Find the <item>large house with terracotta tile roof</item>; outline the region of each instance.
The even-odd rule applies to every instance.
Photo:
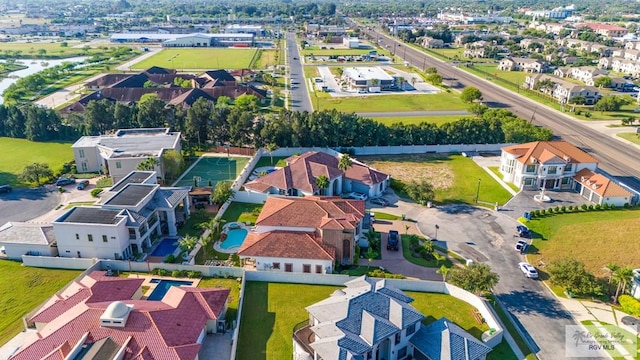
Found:
[[[337,290],[328,298],[305,308],[309,313],[309,324],[294,332],[294,358],[307,360],[316,359],[369,359],[373,360],[424,359],[450,360],[454,359],[483,360],[492,349],[446,318],[442,318],[428,325],[421,324],[425,317],[410,304],[414,300],[384,280],[374,280],[363,276],[345,283],[346,288]]]
[[[503,175],[504,181],[512,183],[523,189],[569,190],[574,188],[573,181],[575,175],[583,169],[587,169],[591,171],[596,171],[599,162],[590,155],[565,141],[539,141],[509,146],[502,148],[500,171]]]
[[[352,161],[352,165],[345,171],[338,168],[339,158],[323,152],[308,152],[298,156],[293,156],[286,159],[287,165],[283,168],[244,184],[246,191],[291,196],[301,196],[318,195],[335,196],[347,192],[356,192],[363,193],[372,198],[380,196],[388,187],[390,183],[390,176],[380,172],[356,161]],[[325,189],[321,189],[317,186],[316,179],[321,176],[327,176],[330,185]]]
[[[31,316],[26,319],[27,326],[36,330],[24,332],[24,343],[11,358],[17,360],[46,359],[50,360],[77,359],[182,359],[196,360],[206,334],[217,332],[224,321],[230,290],[222,288],[171,287],[161,301],[142,300],[142,279],[111,277],[101,271],[94,271],[71,284],[59,294],[55,295]]]
[[[268,197],[256,222],[254,231],[250,232],[238,252],[239,258],[253,260],[257,270],[281,272],[331,273],[335,263],[352,264],[356,245],[362,233],[363,220],[365,213],[365,203],[361,200],[352,200],[333,197],[306,197],[302,198]]]
[[[622,206],[626,204],[632,203],[634,198],[633,194],[602,174],[598,174],[588,169],[581,169],[574,177],[574,190],[581,194],[584,198],[593,203],[602,205],[606,203],[611,205]]]

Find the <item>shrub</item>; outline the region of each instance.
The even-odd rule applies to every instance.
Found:
[[[165,259],[166,264],[167,263],[171,263],[175,262],[175,256],[173,254],[169,254]]]
[[[553,214],[554,211],[553,208],[549,208],[545,211],[549,214]]]
[[[173,276],[171,277],[180,277],[180,272],[179,270],[176,270],[172,271],[171,275]]]
[[[366,274],[370,277],[384,278],[399,279],[404,279],[405,277],[401,274],[394,274],[386,273],[381,270],[377,269],[371,271]]]
[[[569,205],[567,209],[568,209],[569,212],[573,211],[573,206],[571,205]]]
[[[560,207],[560,211],[562,212],[566,212],[566,208],[564,205]]]
[[[622,206],[626,209],[630,207],[629,203],[625,203],[625,204]]]
[[[558,206],[557,206],[554,208],[554,212],[557,213],[561,212],[560,211],[560,207]]]
[[[576,109],[575,112],[576,115],[580,116],[582,114],[582,110],[578,109]]]
[[[171,273],[167,270],[162,268],[157,268],[153,270],[152,269],[152,274],[162,276],[166,276],[170,274]]]
[[[594,208],[593,204],[591,204],[588,206],[588,210],[590,211],[594,210]]]
[[[616,205],[615,204],[611,204],[610,203],[609,208],[612,210],[616,209]]]
[[[640,316],[640,301],[629,295],[624,295],[618,296],[618,301],[622,308],[624,312],[634,316]]]
[[[583,211],[587,211],[588,210],[588,206],[586,204],[582,204],[581,207],[581,208]]]
[[[93,188],[90,193],[92,197],[99,197],[99,194],[104,190],[100,188]]]
[[[188,273],[188,277],[191,278],[200,278],[202,275],[203,274],[199,271],[189,271]]]
[[[590,112],[585,112],[584,116],[587,118],[591,118],[592,117],[592,113]]]
[[[535,210],[534,211],[534,212],[536,216],[540,216],[541,215],[541,211],[537,209]]]
[[[601,205],[600,204],[596,204],[594,208],[596,209],[594,210],[601,210]]]

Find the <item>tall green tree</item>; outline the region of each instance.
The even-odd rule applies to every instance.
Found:
[[[233,190],[230,183],[226,181],[218,181],[211,196],[212,202],[220,205],[224,203],[228,200],[233,198],[234,194]]]
[[[153,157],[149,157],[137,164],[136,168],[137,170],[146,171],[155,171],[156,166],[160,165],[160,164],[157,158]]]
[[[564,258],[554,261],[549,264],[547,269],[552,283],[566,288],[570,292],[575,292],[585,294],[590,293],[593,289],[595,279],[594,276],[587,271],[583,263],[573,258]]]
[[[35,182],[37,186],[40,186],[43,180],[49,179],[53,177],[53,172],[50,168],[48,164],[40,163],[34,163],[26,166],[23,170],[20,176],[20,179],[27,182]]]
[[[204,98],[198,98],[188,110],[185,125],[185,134],[188,141],[197,143],[199,147],[207,141],[208,125],[211,119],[211,115],[213,111],[213,106],[211,102]]]
[[[413,180],[405,186],[405,190],[410,198],[419,204],[424,205],[428,202],[433,200],[435,196],[433,185],[425,179],[423,179],[418,182]]]
[[[450,282],[455,285],[473,293],[477,295],[483,295],[490,292],[493,287],[499,282],[499,275],[491,271],[490,267],[486,264],[482,263],[474,263],[466,267],[456,267],[451,270],[450,275]]]
[[[470,103],[478,100],[482,100],[483,96],[481,92],[478,88],[472,87],[468,86],[470,87],[465,87],[462,91],[460,96],[462,101],[465,102]]]
[[[138,103],[137,121],[139,127],[148,128],[156,128],[165,126],[165,119],[166,115],[165,104],[156,94],[144,94]]]
[[[184,170],[185,164],[183,156],[178,151],[172,150],[168,150],[163,153],[161,158],[161,162],[165,177],[166,180],[173,180],[177,178],[182,172]]]
[[[352,162],[348,154],[343,154],[340,158],[338,165],[338,168],[344,172],[345,172],[352,166]]]
[[[271,166],[272,165],[274,165],[273,160],[273,152],[279,147],[274,143],[269,143],[265,145],[265,149],[270,155]]]

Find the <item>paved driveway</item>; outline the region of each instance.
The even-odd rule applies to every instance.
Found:
[[[545,210],[551,207],[555,208],[557,206],[561,207],[576,206],[580,206],[585,203],[588,204],[588,201],[582,197],[577,193],[573,191],[545,191],[545,194],[551,198],[551,202],[539,202],[534,200],[534,196],[540,194],[540,191],[522,190],[501,208],[501,213],[505,214],[515,219],[519,217],[523,216],[524,212],[529,212],[533,210]]]
[[[61,197],[53,186],[46,186],[46,187],[23,189],[15,189],[10,193],[6,193],[0,194],[0,226],[10,221],[15,221],[20,222],[29,220],[43,215],[53,209],[59,204]]]

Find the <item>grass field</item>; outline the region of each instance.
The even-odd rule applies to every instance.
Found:
[[[54,172],[54,173],[61,170],[62,165],[66,162],[73,160],[73,154],[70,143],[54,143],[34,142],[22,139],[0,137],[0,184],[20,185],[20,181],[18,177],[26,165],[34,163],[47,163]]]
[[[436,154],[420,154],[418,155],[398,155],[358,157],[358,160],[365,162],[378,170],[391,175],[391,177],[404,183],[416,180],[426,179],[434,186],[435,194],[435,202],[442,203],[463,203],[474,204],[478,186],[478,178],[480,182],[479,200],[483,202],[503,204],[510,199],[511,195],[485,171],[469,158],[458,155]]]
[[[37,58],[52,58],[50,57],[61,58],[88,55],[103,53],[109,51],[104,47],[125,47],[128,45],[105,43],[99,45],[74,41],[68,41],[67,46],[63,46],[63,42],[13,42],[3,43],[0,49],[0,54],[3,52],[11,52],[20,51],[22,56],[28,55]]]
[[[257,218],[262,208],[262,204],[256,204],[237,202],[232,202],[225,212],[221,218],[227,222],[239,222],[255,224]]]
[[[378,95],[334,98],[332,97],[318,97],[318,103],[320,110],[334,109],[344,112],[379,112],[426,111],[449,110],[466,110],[467,106],[460,100],[459,96],[451,93],[444,92],[436,94],[389,95]]]
[[[362,55],[369,54],[370,51],[377,51],[379,55],[387,55],[389,52],[378,49],[320,49],[315,47],[313,48],[308,48],[301,51],[301,56],[312,56],[310,55],[319,56],[341,56]]]
[[[374,120],[385,125],[389,126],[396,123],[402,123],[406,125],[414,124],[417,125],[423,122],[439,125],[449,122],[454,122],[466,116],[460,115],[446,115],[440,116],[416,116],[394,117],[377,117],[371,118]],[[471,115],[467,116],[470,117]]]
[[[498,178],[503,179],[503,174],[500,173],[499,166],[492,166],[494,167],[489,167],[489,170],[497,176]],[[514,184],[510,182],[505,182],[511,189],[517,192],[520,191],[519,187]]]
[[[226,156],[214,157],[205,156],[200,159],[194,167],[189,170],[175,186],[187,186],[195,184],[194,177],[199,177],[198,186],[211,186],[215,187],[216,183],[220,181],[231,181],[235,180],[245,166],[249,161],[249,157],[236,156],[232,156],[228,158]]]
[[[632,142],[635,144],[640,145],[640,134],[636,133],[617,133],[616,136]]]
[[[22,316],[35,308],[73,279],[80,274],[80,271],[36,268],[32,267],[25,267],[19,262],[0,260],[0,273],[4,275],[0,277],[0,324],[0,345],[4,344],[23,329]]]
[[[267,69],[268,67],[277,65],[280,61],[277,59],[278,55],[278,50],[270,50],[272,49],[266,50],[260,49],[256,58],[255,64],[252,68],[261,69]]]
[[[570,257],[583,261],[587,269],[597,276],[602,276],[602,269],[605,264],[613,262],[622,266],[629,265],[635,268],[640,267],[640,259],[638,255],[638,243],[629,239],[636,239],[640,230],[640,209],[618,209],[609,211],[594,211],[552,215],[529,221],[527,225],[532,231],[534,235],[533,247],[528,257],[531,264],[536,265],[541,260],[546,264],[564,257]]]
[[[444,265],[448,268],[452,268],[453,264],[450,259],[446,259],[445,261],[439,262],[435,260],[427,260],[421,257],[414,257],[411,251],[410,246],[410,238],[415,235],[401,235],[402,247],[403,257],[408,261],[416,265],[425,267],[438,268],[442,265]],[[426,240],[423,237],[422,240]]]
[[[254,168],[255,169],[256,168],[268,166],[273,166],[282,167],[286,166],[286,164],[285,159],[288,157],[280,157],[274,156],[273,159],[269,156],[268,152],[266,152],[266,155],[261,157],[256,164]]]
[[[250,360],[271,359],[278,360],[291,357],[292,351],[292,335],[294,326],[299,323],[308,319],[308,313],[304,308],[329,296],[338,287],[328,286],[251,282],[246,282],[243,310],[243,316],[240,326],[237,360]],[[470,332],[473,336],[479,336],[489,328],[485,324],[479,325],[473,318],[471,306],[461,300],[442,294],[407,292],[407,294],[415,299],[412,305],[426,316],[425,322],[431,322],[445,316]]]
[[[180,49],[165,49],[150,57],[134,65],[131,69],[145,69],[154,66],[158,66],[166,68],[175,69],[236,69],[249,68],[252,59],[257,50],[253,48],[249,49],[207,48],[182,48]]]

